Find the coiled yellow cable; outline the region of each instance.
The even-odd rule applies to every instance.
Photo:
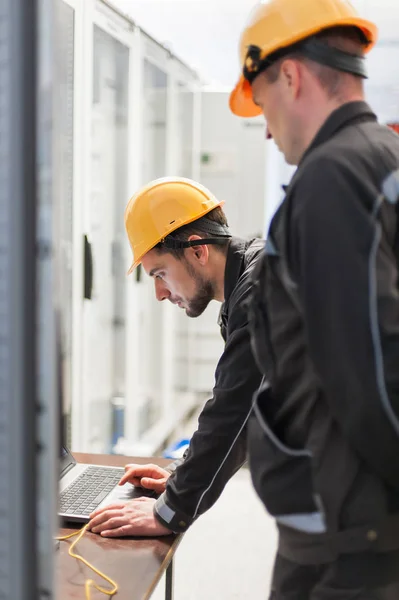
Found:
[[[71,557],[81,561],[89,568],[109,583],[113,587],[110,589],[106,589],[99,585],[94,580],[90,579],[85,581],[85,590],[86,600],[90,600],[91,596],[90,592],[90,588],[93,587],[102,593],[110,597],[114,596],[118,590],[118,584],[91,564],[83,557],[75,553],[74,550],[79,541],[81,540],[87,529],[87,524],[82,529],[66,536],[55,538],[61,541],[67,540],[73,537],[78,536],[76,540],[71,545],[68,552]]]

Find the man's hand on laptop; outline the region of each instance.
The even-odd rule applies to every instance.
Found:
[[[167,479],[169,478],[170,473],[164,469],[156,465],[152,464],[141,465],[133,464],[127,464],[125,467],[125,473],[118,485],[123,485],[128,482],[135,486],[142,487],[146,489],[154,490],[158,495],[165,491]]]
[[[163,526],[154,516],[153,510],[155,499],[144,497],[125,502],[107,506],[94,512],[90,516],[90,521],[88,525],[88,529],[105,537],[143,536],[156,537],[172,534],[172,532]]]

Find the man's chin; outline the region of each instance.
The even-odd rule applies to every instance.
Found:
[[[198,309],[186,308],[186,315],[191,318],[196,318],[202,315],[207,307],[208,306],[204,306],[203,308]]]

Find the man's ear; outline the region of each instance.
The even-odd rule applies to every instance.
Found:
[[[299,95],[301,84],[301,65],[298,61],[291,59],[286,59],[281,66],[281,79],[291,99],[296,99]]]
[[[198,264],[202,266],[206,265],[209,259],[209,248],[207,244],[197,245],[190,247],[186,250],[190,252],[191,259]],[[188,239],[188,241],[192,241],[201,240],[201,236],[195,235],[191,235]]]

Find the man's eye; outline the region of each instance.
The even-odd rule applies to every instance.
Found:
[[[163,280],[164,274],[157,274],[156,276],[156,280],[157,279]]]

